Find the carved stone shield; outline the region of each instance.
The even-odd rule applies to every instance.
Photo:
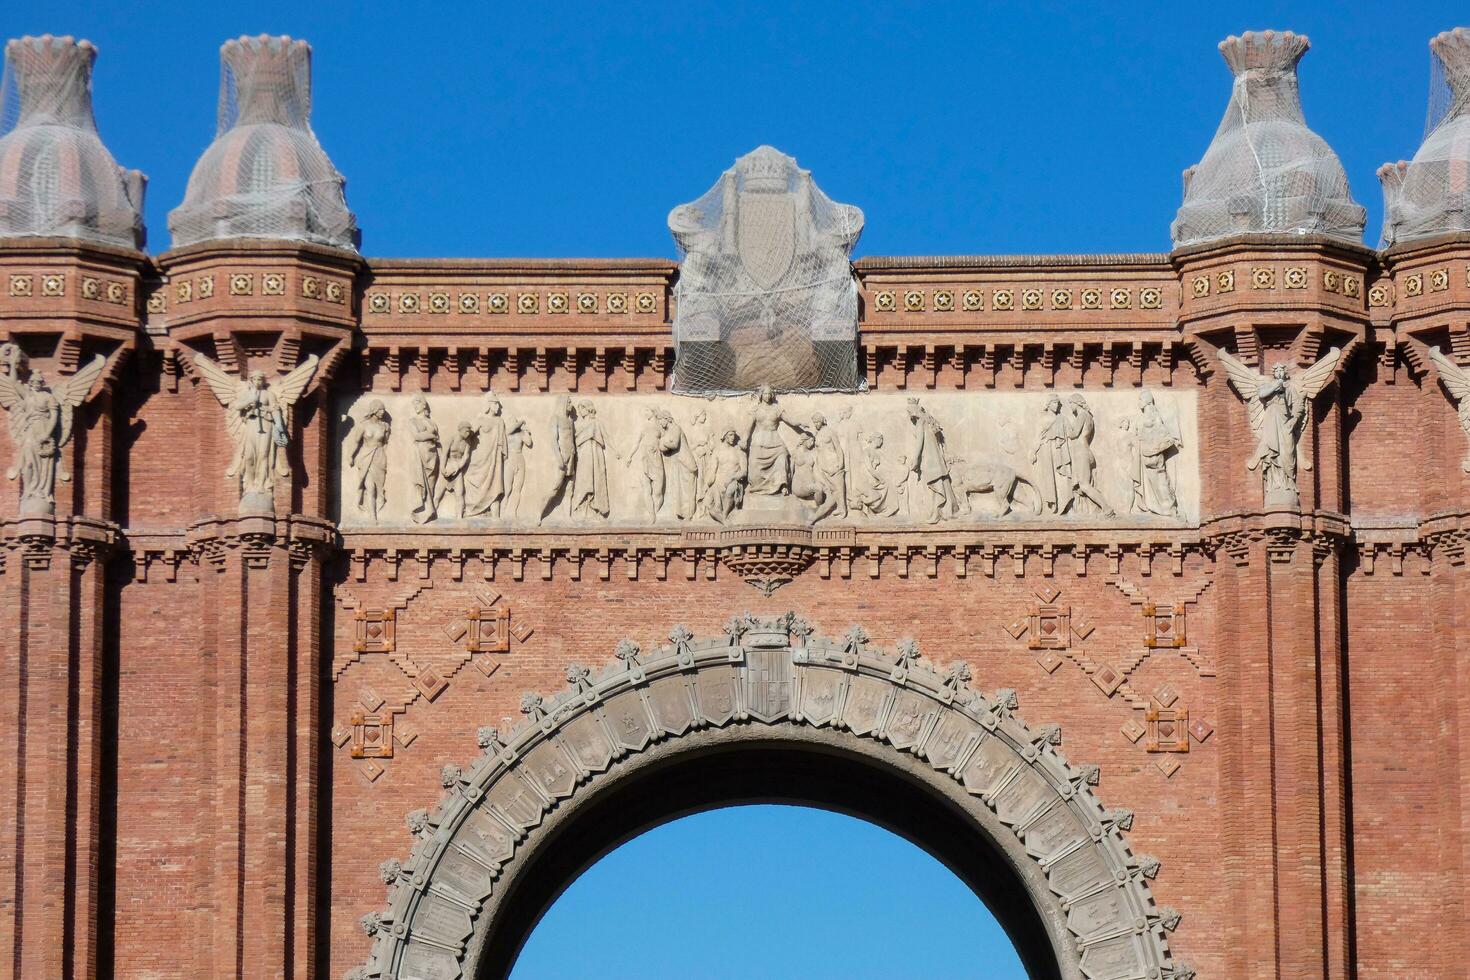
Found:
[[[737,250],[743,267],[758,286],[764,289],[773,288],[788,272],[794,259],[796,250],[796,219],[794,195],[786,193],[741,192],[738,196],[736,235]]]

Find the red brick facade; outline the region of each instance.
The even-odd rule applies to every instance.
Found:
[[[1029,522],[870,531],[816,549],[812,566],[768,597],[750,588],[714,550],[672,530],[339,530],[334,510],[339,397],[350,392],[650,393],[665,390],[673,361],[669,313],[677,267],[664,261],[369,260],[323,248],[231,240],[157,256],[40,239],[0,246],[0,330],[49,378],[64,378],[99,354],[108,365],[79,414],[53,517],[21,517],[15,482],[0,484],[0,726],[7,734],[0,793],[0,976],[341,976],[368,956],[358,916],[383,904],[378,862],[408,850],[402,815],[439,799],[441,765],[471,758],[478,725],[511,726],[523,692],[563,690],[569,662],[602,663],[625,636],[650,646],[678,622],[709,635],[734,614],[795,612],[832,637],[859,623],[884,647],[911,635],[935,661],[968,660],[978,689],[1014,688],[1030,724],[1062,723],[1067,758],[1101,767],[1100,798],[1135,812],[1128,842],[1162,862],[1151,893],[1182,914],[1169,948],[1206,977],[1464,975],[1470,924],[1470,614],[1466,614],[1467,442],[1427,348],[1470,364],[1470,241],[1456,237],[1383,253],[1313,239],[1240,239],[1173,255],[860,260],[862,366],[874,391],[1186,388],[1197,393],[1202,518],[1198,527]],[[275,517],[238,516],[221,413],[191,358],[202,351],[230,371],[278,377],[314,353],[322,366],[294,415],[290,478],[277,484]],[[1308,419],[1300,510],[1264,510],[1247,415],[1215,355],[1225,349],[1256,368],[1309,365],[1333,347],[1344,357]]]

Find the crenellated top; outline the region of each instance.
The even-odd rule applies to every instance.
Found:
[[[221,86],[217,136],[193,169],[183,203],[170,214],[169,224],[175,248],[212,240],[243,237],[307,242],[355,251],[360,239],[355,219],[345,200],[345,183],[310,129],[310,47],[306,42],[285,37],[262,36],[234,39],[221,46]]]
[[[1458,28],[1440,34],[1430,41],[1435,79],[1430,90],[1430,131],[1411,161],[1384,165],[1378,172],[1385,196],[1385,222],[1382,236],[1384,245],[1399,245],[1447,234],[1470,230],[1470,128],[1470,30]]]
[[[1219,48],[1235,77],[1230,101],[1216,135],[1199,164],[1185,172],[1185,198],[1171,230],[1175,248],[1197,245],[1244,233],[1319,234],[1352,242],[1360,241],[1367,214],[1351,197],[1343,167],[1327,143],[1307,127],[1301,108],[1296,65],[1309,46],[1307,37],[1288,32],[1263,31],[1228,37]]]
[[[306,42],[285,37],[261,37],[255,38],[244,37],[226,42],[221,48],[222,78],[219,107],[219,134],[237,125],[276,124],[289,127],[308,128],[310,111],[310,47]]]
[[[120,169],[97,133],[91,102],[91,73],[97,50],[90,42],[46,35],[9,41],[5,49],[5,75],[0,87],[0,105],[15,107],[15,122],[0,137],[0,237],[46,237],[69,238],[132,249],[141,248],[145,239],[141,213],[146,178],[139,171]]]

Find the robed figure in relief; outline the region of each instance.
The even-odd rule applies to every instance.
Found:
[[[1150,391],[1140,392],[1138,416],[1120,421],[1127,445],[1125,463],[1132,490],[1131,509],[1135,512],[1171,517],[1178,517],[1178,501],[1171,470],[1173,460],[1182,448],[1182,439],[1176,427],[1165,421]]]
[[[1312,463],[1300,450],[1300,442],[1306,426],[1311,401],[1331,380],[1342,355],[1341,348],[1333,348],[1315,364],[1293,376],[1289,376],[1284,365],[1277,365],[1268,379],[1225,351],[1220,351],[1218,355],[1231,384],[1247,405],[1249,422],[1257,442],[1245,466],[1252,471],[1261,470],[1266,506],[1299,507],[1298,468],[1310,470]]]
[[[32,371],[25,384],[20,382],[14,369],[0,374],[0,404],[8,411],[14,456],[6,472],[7,479],[20,481],[21,513],[25,515],[54,514],[56,481],[68,482],[71,476],[60,467],[61,451],[70,440],[73,432],[74,412],[83,402],[94,381],[99,377],[105,364],[105,358],[99,356],[73,375],[48,386],[40,372]]]
[[[466,473],[467,492],[473,495],[466,509],[466,516],[487,515],[495,520],[501,517],[502,503],[507,493],[506,466],[509,450],[509,435],[500,400],[493,392],[487,392],[484,398],[484,407],[481,413],[472,423],[476,431],[476,442]]]
[[[784,425],[799,433],[807,433],[806,428],[786,418],[770,385],[761,385],[755,393],[756,401],[747,433],[746,443],[748,460],[745,492],[754,495],[789,495],[791,488],[792,469],[790,452],[780,432],[780,427]]]
[[[908,399],[907,408],[913,434],[908,465],[918,484],[914,496],[910,498],[913,518],[931,524],[936,523],[943,517],[950,517],[958,512],[959,506],[953,487],[942,427],[920,404],[917,399]]]
[[[320,360],[314,355],[310,356],[286,375],[268,385],[263,372],[255,370],[244,380],[230,374],[204,354],[195,354],[194,361],[210,390],[226,411],[227,430],[236,448],[225,474],[237,480],[242,512],[273,512],[273,491],[276,478],[288,470],[285,448],[290,444],[290,411],[311,382]]]

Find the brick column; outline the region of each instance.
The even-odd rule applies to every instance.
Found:
[[[311,385],[291,410],[287,472],[277,474],[273,514],[242,507],[238,483],[225,474],[234,446],[226,434],[225,410],[200,378],[189,401],[202,433],[192,465],[199,476],[197,518],[187,529],[187,547],[199,564],[199,729],[203,772],[199,893],[210,897],[211,914],[198,939],[207,952],[196,968],[217,977],[308,977],[317,975],[318,827],[322,814],[320,766],[327,732],[321,684],[323,566],[336,542],[335,526],[326,518],[332,438],[326,390],[351,341],[356,255],[286,243],[220,242],[166,254],[169,354],[185,373],[197,375],[193,358],[200,353],[240,380],[259,369],[270,385],[313,355],[321,360]]]
[[[0,368],[22,378],[39,372],[53,393],[67,391],[80,370],[77,405],[60,451],[53,503],[20,502],[20,480],[0,481],[0,726],[6,750],[0,769],[0,977],[91,977],[99,972],[99,909],[107,900],[111,869],[100,867],[103,764],[106,743],[116,735],[105,730],[103,637],[117,625],[107,623],[107,562],[119,544],[111,471],[114,434],[111,386],[139,340],[139,281],[148,261],[139,253],[65,239],[8,240],[0,251],[0,342],[12,343],[24,356]],[[0,441],[0,468],[9,466],[17,449],[8,428]],[[100,378],[89,369],[101,358],[104,365]]]
[[[191,529],[191,544],[200,556],[204,613],[201,688],[211,695],[201,706],[201,722],[213,755],[206,762],[213,777],[208,795],[212,888],[216,903],[209,969],[213,976],[311,976],[313,971],[320,744],[323,726],[319,679],[321,660],[320,619],[322,555],[335,533],[327,522],[297,517],[247,517],[200,522]]]

